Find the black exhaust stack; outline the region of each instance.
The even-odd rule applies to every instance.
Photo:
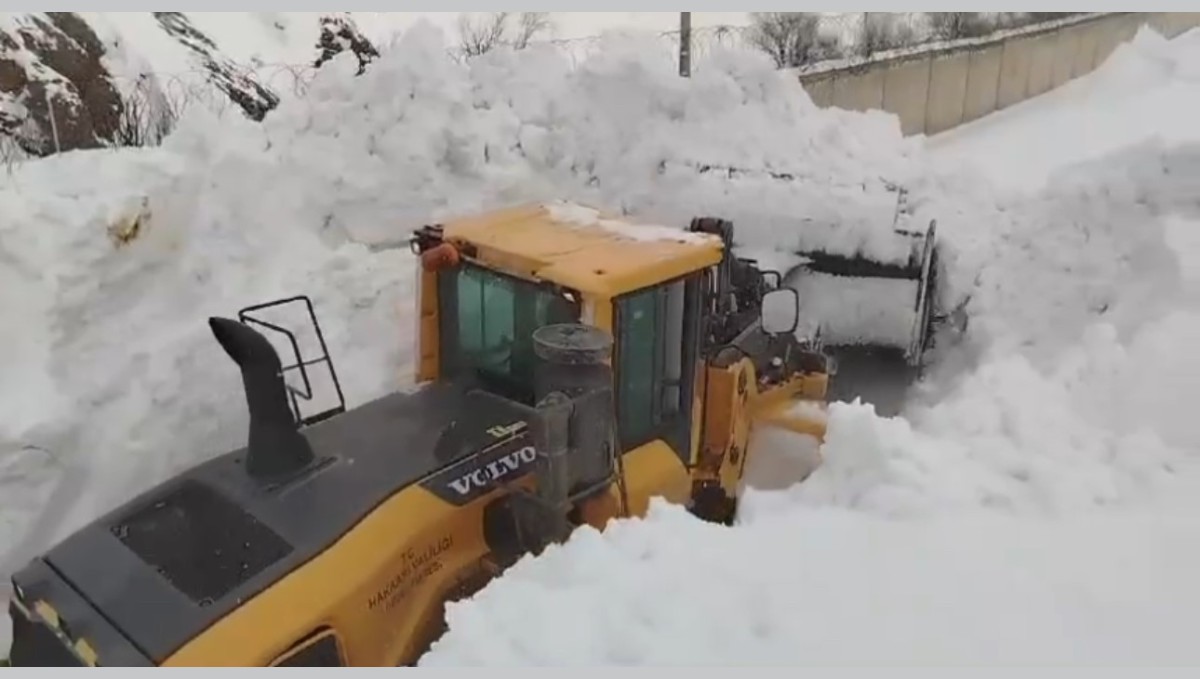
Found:
[[[224,318],[214,317],[209,319],[209,325],[215,337],[225,351],[240,367],[250,418],[250,423],[245,464],[248,473],[257,480],[269,481],[304,469],[314,460],[314,453],[309,442],[299,431],[295,417],[289,406],[281,362],[271,343],[258,332],[239,322]]]

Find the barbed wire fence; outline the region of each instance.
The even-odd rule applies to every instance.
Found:
[[[753,13],[750,25],[722,25],[694,27],[691,32],[692,63],[701,69],[706,59],[719,50],[753,49],[767,53],[780,68],[805,66],[827,61],[869,56],[898,48],[913,47],[940,40],[983,36],[1001,30],[1060,19],[1073,13],[985,13],[859,12],[851,13]],[[262,88],[281,98],[305,98],[319,68],[314,64],[260,63],[249,65],[226,64],[229,70],[218,74],[200,67],[186,71],[145,73],[135,77],[110,76],[121,93],[123,107],[111,147],[160,145],[187,111],[197,106],[217,117],[248,114],[245,91]],[[530,39],[521,46],[558,49],[575,68],[604,47],[604,35],[559,39]],[[0,162],[10,174],[15,166],[35,155],[10,134],[0,134]],[[664,58],[677,59],[681,36],[679,29],[656,32],[662,43]],[[465,45],[449,46],[448,56],[462,63],[475,56]],[[382,44],[384,54],[396,44]],[[49,116],[57,115],[55,107],[50,107]]]

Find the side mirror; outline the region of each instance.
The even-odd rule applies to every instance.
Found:
[[[763,297],[760,312],[760,321],[762,329],[766,334],[773,336],[794,333],[798,327],[799,319],[799,294],[795,289],[781,287],[767,292]]]

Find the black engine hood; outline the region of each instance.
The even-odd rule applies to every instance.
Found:
[[[416,483],[450,504],[463,505],[488,492],[494,482],[518,478],[531,470],[533,450],[529,442],[529,408],[482,391],[470,383],[446,383],[388,395],[302,431],[315,453],[311,464],[292,477],[265,486],[246,473],[244,448],[215,458],[147,492],[69,537],[46,554],[44,561],[153,662],[159,663],[228,612],[331,545],[381,502]]]

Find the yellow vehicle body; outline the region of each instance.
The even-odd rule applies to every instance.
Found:
[[[117,629],[89,636],[89,627],[66,610],[104,609],[101,594],[67,604],[46,576],[18,576],[14,615],[24,616],[20,624],[47,628],[73,650],[76,664],[146,664],[168,666],[348,665],[387,666],[414,664],[443,631],[444,603],[473,594],[512,562],[495,556],[491,508],[515,487],[534,488],[538,476],[526,473],[506,483],[490,486],[463,502],[449,502],[425,481],[403,484],[380,494],[380,501],[283,572],[245,590],[234,602],[191,625],[195,631],[151,653],[133,630],[161,625],[163,612],[147,607],[143,618],[113,624]],[[638,292],[687,280],[701,300],[709,300],[722,267],[730,258],[720,235],[637,225],[568,204],[531,204],[439,224],[440,246],[452,251],[455,263],[423,267],[419,273],[416,380],[421,385],[439,384],[445,377],[438,275],[464,262],[518,280],[568,289],[583,322],[615,338],[616,380],[622,381],[622,300]],[[687,442],[684,451],[663,437],[652,436],[620,451],[619,480],[573,508],[573,523],[602,529],[613,519],[644,514],[653,498],[708,508],[697,513],[713,520],[729,521],[746,464],[750,434],[756,426],[779,426],[822,439],[824,432],[823,404],[828,375],[821,369],[788,369],[768,380],[751,356],[728,352],[717,357],[690,350],[681,378],[692,386],[674,421],[687,426],[674,440]],[[299,483],[317,487],[323,474],[352,474],[355,450],[338,450],[328,468]],[[302,430],[314,442],[331,433],[352,411]],[[245,503],[244,511],[267,517],[272,496]],[[131,650],[107,652],[102,637],[129,643]],[[499,442],[523,425],[491,427]],[[112,526],[121,509],[96,524]],[[338,494],[330,490],[321,502],[339,502]],[[406,455],[403,442],[398,442],[394,455]],[[153,491],[130,505],[152,501]],[[323,511],[317,503],[304,511]]]

